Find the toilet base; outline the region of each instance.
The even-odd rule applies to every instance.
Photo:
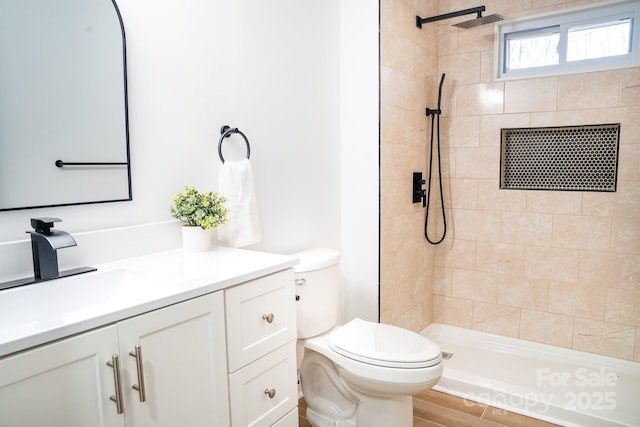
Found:
[[[306,419],[312,427],[357,427],[354,421],[348,420],[337,420],[331,419],[307,407]]]
[[[398,427],[413,427],[413,414],[412,397],[406,396],[397,398],[391,399],[381,399],[367,398],[360,401],[354,419],[344,420],[338,420],[330,418],[307,407],[306,418],[309,423],[314,427],[387,427],[391,426]],[[385,411],[380,411],[381,405],[384,405]]]
[[[310,424],[315,427],[413,427],[413,401],[411,395],[387,395],[373,394],[351,384],[346,375],[340,375],[341,368],[325,357],[307,348],[302,362],[301,371],[302,388],[307,406],[307,413],[306,417]],[[376,387],[376,393],[380,392],[380,387]]]

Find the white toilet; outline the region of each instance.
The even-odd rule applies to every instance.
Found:
[[[332,249],[313,249],[293,254],[300,259],[300,264],[295,267],[297,303],[298,336],[305,350],[300,371],[301,386],[307,406],[307,420],[315,427],[409,427],[413,425],[412,395],[431,387],[437,383],[441,376],[443,368],[440,348],[436,344],[416,333],[394,326],[355,319],[342,326],[337,326],[338,286],[338,265],[339,252]]]

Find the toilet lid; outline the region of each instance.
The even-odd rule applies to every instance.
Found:
[[[345,325],[333,331],[330,336],[330,347],[339,354],[360,361],[380,366],[392,367],[415,368],[433,366],[441,361],[441,350],[435,343],[420,335],[408,330],[390,325],[375,323],[359,319],[355,319]]]

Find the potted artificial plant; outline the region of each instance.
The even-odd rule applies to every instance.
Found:
[[[183,248],[189,252],[208,251],[211,246],[211,229],[215,229],[228,221],[227,215],[229,211],[225,206],[227,199],[216,192],[199,193],[193,186],[185,186],[185,192],[179,192],[172,199],[170,210],[173,217],[184,222],[182,229]]]

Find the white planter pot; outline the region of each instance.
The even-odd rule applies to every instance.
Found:
[[[211,229],[205,230],[200,227],[182,226],[182,236],[183,250],[186,252],[202,252],[210,250],[212,245],[212,236]]]

